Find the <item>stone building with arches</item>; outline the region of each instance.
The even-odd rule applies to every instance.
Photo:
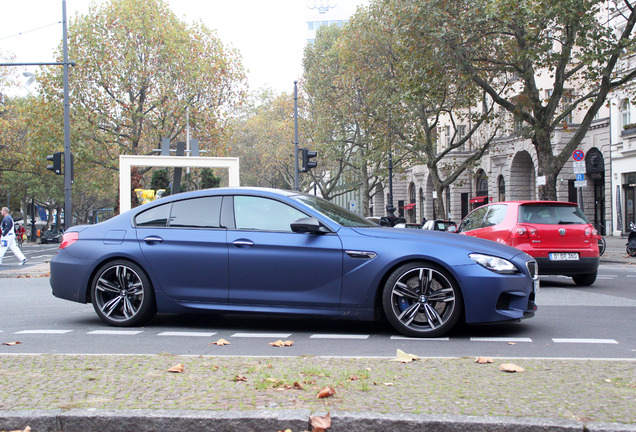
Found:
[[[445,215],[436,215],[434,203],[437,198],[426,166],[414,166],[393,180],[393,200],[397,215],[405,218],[408,222],[421,223],[423,219],[450,219],[458,222],[475,208],[489,202],[538,199],[538,188],[542,180],[537,175],[537,157],[535,148],[529,140],[520,138],[513,133],[507,136],[499,137],[476,165],[467,170],[451,185],[444,192]],[[605,118],[598,116],[578,148],[585,153],[585,186],[577,188],[573,162],[567,161],[557,179],[557,200],[577,202],[590,220],[602,234],[612,234],[616,223],[613,219],[614,211],[612,204],[611,162],[610,117],[608,108]],[[573,123],[564,128],[556,131],[552,141],[557,151],[561,150],[578,126]],[[377,195],[372,204],[375,209],[383,209],[388,201],[388,191]],[[462,152],[455,152],[454,157],[461,158]],[[634,135],[636,145],[636,129]]]

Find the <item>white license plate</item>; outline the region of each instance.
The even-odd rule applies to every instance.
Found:
[[[577,253],[550,253],[548,258],[552,261],[578,261],[579,259],[579,254]]]
[[[534,280],[534,292],[535,294],[539,292],[540,290],[540,281],[541,280],[538,279]]]

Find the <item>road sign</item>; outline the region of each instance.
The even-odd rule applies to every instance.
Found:
[[[584,160],[585,156],[585,153],[581,150],[578,149],[573,152],[572,156],[575,161],[580,161]]]
[[[585,161],[573,161],[573,170],[574,174],[585,174],[586,172],[586,168]]]
[[[585,180],[581,180],[583,181],[575,181],[574,184],[575,188],[578,188],[587,187],[587,181]]]
[[[585,174],[576,174],[576,181],[584,181],[585,179]]]

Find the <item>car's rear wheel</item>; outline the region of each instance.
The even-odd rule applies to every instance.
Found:
[[[417,262],[403,265],[394,271],[388,279],[384,287],[382,301],[384,311],[388,320],[395,329],[406,336],[419,337],[437,337],[447,332],[458,322],[463,310],[463,301],[458,284],[443,268],[431,263]]]
[[[151,319],[156,313],[156,305],[153,290],[149,279],[143,269],[134,263],[126,260],[116,260],[103,265],[97,272],[92,280],[91,289],[92,304],[99,317],[109,325],[118,326],[130,326],[139,325]]]
[[[588,274],[572,276],[572,279],[576,285],[581,286],[587,286],[592,285],[595,281],[597,276],[597,272],[596,272]]]

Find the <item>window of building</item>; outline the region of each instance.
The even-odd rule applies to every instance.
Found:
[[[505,201],[505,180],[504,178],[501,174],[498,179],[498,201]]]
[[[630,103],[628,99],[625,99],[621,102],[620,106],[620,110],[621,128],[623,128],[631,123]]]

